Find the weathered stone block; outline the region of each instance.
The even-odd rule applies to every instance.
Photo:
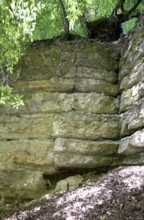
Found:
[[[7,138],[5,139],[24,138],[38,138],[36,137],[43,138],[47,138],[51,136],[52,134],[52,130],[54,118],[54,115],[52,114],[36,114],[30,115],[22,115],[18,116],[6,115],[0,118],[0,138],[2,139]]]
[[[17,171],[25,172],[26,171],[35,171],[46,172],[52,174],[54,174],[58,172],[56,168],[52,165],[54,164],[47,164],[43,165],[32,163],[14,163],[9,161],[9,164],[7,161],[4,161],[0,162],[0,171],[10,172]]]
[[[131,140],[130,141],[130,145],[133,146],[137,147],[138,148],[144,148],[144,128],[143,130],[135,132],[132,136]]]
[[[113,70],[117,70],[118,66],[118,61],[112,59],[108,59],[108,57],[103,57],[98,54],[99,53],[92,54],[92,56],[86,56],[88,55],[84,53],[82,54],[78,54],[77,52],[77,55],[75,63],[76,66],[82,66],[96,68],[100,68],[105,69],[109,71]]]
[[[143,61],[143,57],[142,53],[137,54],[139,53],[138,52],[133,50],[132,49],[131,54],[129,54],[127,58],[124,58],[122,54],[122,57],[120,61],[119,68],[120,68],[119,75],[119,82],[123,84],[123,80],[129,78],[129,80],[128,87],[136,84],[135,82],[134,84],[135,79],[138,83],[139,81],[136,80],[136,77],[133,76],[134,72],[137,71],[136,74],[139,78],[139,70],[136,69],[136,67],[140,62],[142,65]],[[123,89],[127,89],[127,87],[125,88]],[[120,88],[121,90],[121,85]]]
[[[3,140],[0,141],[0,170],[5,170],[9,171],[14,170],[26,170],[24,169],[31,170],[39,170],[43,171],[48,170],[53,173],[52,169],[54,157],[54,151],[53,147],[54,145],[54,141],[50,140],[42,140],[36,139],[32,140],[24,139],[20,139],[18,140],[13,140],[9,141]]]
[[[120,111],[122,112],[127,110],[135,105],[136,103],[137,102],[142,98],[144,97],[144,83],[141,82],[139,83],[131,88],[132,89],[129,89],[123,92],[121,96],[120,103]]]
[[[68,188],[69,190],[73,190],[75,188],[79,187],[82,182],[84,179],[81,175],[78,174],[74,176],[70,176],[66,178],[66,180],[68,184]]]
[[[52,166],[53,162],[54,154],[53,152],[49,152],[45,153],[46,152],[41,153],[39,152],[35,153],[37,152],[31,154],[27,153],[19,152],[21,153],[17,153],[14,157],[13,155],[13,160],[12,162],[14,163],[21,164],[21,163],[25,164],[29,165],[27,164],[31,164],[38,166],[42,166],[51,164]]]
[[[76,80],[81,79],[79,80],[87,79],[91,79],[105,81],[109,83],[114,84],[117,82],[118,78],[118,74],[114,71],[111,70],[109,71],[105,69],[100,68],[96,68],[88,66],[88,67],[81,65],[83,66],[80,66],[72,67],[69,71],[65,76],[65,77],[70,78],[76,78]]]
[[[76,91],[83,92],[92,92],[103,93],[110,96],[117,96],[118,92],[118,85],[116,84],[111,84],[107,82],[102,80],[88,79],[78,79],[80,78],[76,79],[75,88]]]
[[[55,142],[54,149],[55,152],[61,152],[70,153],[74,153],[74,152],[79,154],[79,153],[87,155],[94,155],[92,154],[101,155],[106,155],[115,154],[117,151],[119,144],[119,142],[113,141],[89,141],[85,140],[85,141],[73,139],[71,139],[57,138]]]
[[[130,73],[128,76],[124,77],[122,81],[121,80],[120,89],[123,90],[129,89],[134,86],[140,82],[143,82],[144,78],[144,64],[142,60],[141,60],[136,64],[135,64],[133,69],[132,72],[128,72]]]
[[[94,92],[103,93],[107,95],[114,96],[116,96],[118,93],[118,85],[116,84],[112,84],[103,80],[97,80],[92,78],[88,79],[79,78],[67,79],[64,78],[64,79],[56,77],[54,77],[48,80],[32,80],[26,81],[18,80],[16,83],[12,84],[11,82],[11,86],[14,88],[15,92],[20,92],[24,94],[30,92],[36,92],[40,91],[49,92],[60,92],[58,93],[65,92],[69,93],[72,92]]]
[[[69,47],[70,52],[71,50],[76,52],[84,54],[89,54],[90,52],[90,56],[94,56],[98,52],[96,51],[100,52],[98,54],[102,57],[108,57],[109,54],[109,58],[111,58],[115,60],[118,60],[119,58],[119,51],[114,49],[113,45],[108,45],[107,43],[105,44],[104,42],[102,43],[99,42],[94,40],[89,40],[85,39],[87,40],[76,41],[78,42],[74,41],[69,43],[68,47],[65,47],[65,42],[64,41],[63,48],[66,48],[67,52],[68,51],[67,48]]]
[[[54,141],[49,139],[23,139],[19,138],[21,139],[9,140],[0,140],[0,153],[11,153],[26,152],[30,153],[39,152],[45,152],[45,153],[49,151],[53,151],[54,143]]]
[[[84,178],[80,175],[78,174],[79,175],[71,176],[63,180],[60,180],[57,184],[55,188],[55,192],[61,192],[59,191],[64,192],[65,192],[69,190],[73,190],[73,189],[78,187],[82,182]]]
[[[39,79],[50,78],[54,76],[52,75],[58,76],[63,78],[67,74],[71,68],[75,67],[82,66],[99,69],[106,69],[110,71],[112,70],[116,70],[118,66],[119,52],[112,47],[108,46],[108,45],[104,48],[96,42],[93,43],[93,50],[88,47],[92,45],[92,43],[90,42],[83,41],[77,45],[76,41],[66,46],[67,42],[51,43],[43,42],[39,44],[29,46],[28,50],[27,50],[26,54],[21,61],[21,67],[17,66],[18,72],[20,68],[21,70],[20,79],[32,79]],[[96,52],[99,51],[99,53]],[[33,59],[30,58],[33,57]]]
[[[133,130],[140,129],[144,126],[144,99],[141,99],[139,103],[136,104],[134,108],[131,109],[122,115],[121,116],[121,135],[124,136],[130,134]]]
[[[119,100],[116,98],[103,95],[105,94],[91,93],[75,93],[71,94],[63,93],[38,92],[34,93],[29,93],[25,94],[25,96],[24,101],[25,105],[20,107],[18,110],[11,107],[12,108],[5,108],[5,113],[17,114],[18,113],[24,114],[25,113],[34,113],[59,112],[61,113],[64,112],[76,111],[81,112],[102,113],[108,113],[110,114],[117,113],[119,108]],[[1,108],[2,113],[4,110],[4,108]]]
[[[69,113],[67,114],[63,114],[60,116],[56,116],[55,120],[53,124],[53,132],[55,137],[56,137],[77,138],[99,140],[103,138],[108,139],[117,139],[119,135],[120,127],[119,120],[117,116],[101,115],[88,114],[74,113]]]
[[[97,155],[91,156],[74,153],[55,153],[54,164],[55,167],[60,168],[94,168],[104,166],[109,166],[114,162],[115,158],[116,157],[104,156],[95,156]]]
[[[144,151],[144,130],[143,130],[135,132],[133,135],[132,135],[128,137],[121,139],[120,144],[118,151],[119,154],[125,155],[132,154]]]
[[[42,92],[38,92],[40,93],[27,94],[25,98],[25,105],[23,108],[25,112],[27,112],[29,111],[30,113],[41,112],[41,113],[46,112],[64,112],[71,111],[73,107],[74,97],[75,96],[64,93],[56,93]]]
[[[58,181],[56,186],[55,189],[55,193],[62,192],[67,192],[68,188],[68,184],[66,180],[65,179],[63,180]]]
[[[143,20],[141,23],[140,19],[138,23],[137,22],[137,27],[129,34],[127,42],[126,42],[124,50],[123,50],[120,67],[122,67],[122,71],[120,71],[120,81],[123,80],[124,77],[130,75],[133,70],[141,61],[143,62],[144,53],[143,44],[144,33],[143,30]],[[131,79],[130,80],[131,82]]]
[[[2,193],[4,197],[8,197],[9,201],[11,199],[15,199],[23,201],[24,200],[30,200],[38,198],[44,194],[45,192],[46,194],[46,187],[45,182],[43,179],[43,177],[42,172],[37,171],[29,172],[27,172],[26,170],[23,172],[16,171],[10,172],[0,172],[0,190]]]
[[[115,98],[103,95],[104,94],[92,93],[84,93],[80,94],[76,93],[75,92],[74,97],[73,109],[77,111],[77,112],[81,112],[98,113],[102,113],[100,114],[106,113],[110,114],[115,113],[117,113],[119,108],[119,100]]]
[[[29,92],[47,91],[52,92],[72,92],[74,90],[75,80],[74,78],[64,78],[58,77],[54,76],[56,77],[51,77],[50,79],[32,80],[19,80],[15,82],[16,83],[11,82],[11,86],[13,87],[16,92],[24,92],[22,93]]]
[[[118,165],[139,165],[137,164],[142,165],[144,164],[144,153],[140,153],[136,154],[125,156],[126,157],[120,160],[120,164]]]

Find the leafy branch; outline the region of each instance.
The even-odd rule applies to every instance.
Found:
[[[15,107],[22,104],[21,97],[17,95],[13,94],[13,90],[9,86],[9,75],[14,73],[14,66],[18,63],[20,59],[24,54],[26,47],[27,41],[31,40],[34,29],[35,29],[37,13],[42,9],[43,5],[39,3],[36,6],[34,0],[26,1],[20,0],[18,1],[12,0],[4,2],[0,3],[0,12],[1,10],[0,18],[0,34],[1,32],[0,41],[0,104],[10,104]]]

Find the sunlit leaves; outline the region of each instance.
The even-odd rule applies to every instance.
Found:
[[[65,3],[67,6],[67,12],[68,18],[70,22],[70,29],[73,30],[74,30],[75,24],[79,17],[80,16],[82,16],[84,9],[84,8],[86,4],[86,0],[81,0],[83,1],[77,0],[69,0],[71,1],[66,1],[66,3]]]
[[[54,37],[60,34],[62,30],[62,19],[59,6],[57,0],[41,0],[40,2],[44,3],[45,5],[44,9],[42,11],[37,17],[36,29],[35,30],[33,36],[34,39],[45,39]],[[36,1],[39,2],[39,0]]]
[[[112,13],[114,7],[119,0],[63,0],[63,2],[65,6],[65,10],[66,10],[70,25],[70,31],[79,34],[83,35],[85,33],[82,33],[82,29],[79,18],[83,14],[85,6],[89,11],[91,20],[95,20],[101,17],[108,16]],[[63,26],[62,18],[58,3],[58,0],[37,0],[38,2],[42,2],[46,4],[45,8],[43,11],[41,15],[39,15],[37,20],[36,29],[34,33],[34,38],[37,39],[51,38],[60,35],[62,31],[62,24]],[[131,7],[136,1],[134,0],[126,0],[125,9],[127,9]],[[144,8],[144,5],[143,0],[142,2],[139,6],[142,10],[142,5]],[[129,24],[126,25],[129,26]],[[128,30],[128,28],[125,29]]]
[[[18,95],[13,94],[13,89],[9,87],[6,87],[2,85],[0,85],[0,104],[5,105],[9,105],[17,109],[20,107],[18,106],[24,105],[23,100],[22,102],[22,97],[24,96]]]
[[[0,87],[1,85],[0,94],[0,102],[1,104],[5,104],[9,103],[11,98],[11,103],[14,107],[18,106],[18,102],[21,103],[17,95],[15,99],[12,95],[12,90],[8,88],[8,74],[12,74],[14,70],[14,66],[17,64],[20,58],[24,53],[26,42],[32,39],[32,35],[35,28],[36,23],[37,13],[45,6],[39,2],[36,6],[35,1],[36,0],[31,0],[27,1],[23,0],[16,1],[18,0],[10,0],[6,1],[1,1],[0,8],[1,13],[0,14],[0,34],[1,32],[0,39]],[[15,106],[14,103],[15,101],[16,105],[17,106]],[[3,91],[5,88],[5,92]]]
[[[117,0],[87,0],[87,7],[90,12],[91,16],[93,20],[98,19],[98,18],[110,15],[114,7],[117,2]]]
[[[19,58],[23,55],[23,51],[24,47],[23,46],[27,40],[31,37],[35,26],[36,16],[36,7],[32,9],[27,7],[29,3],[22,0],[18,1],[13,0],[9,2],[9,3],[1,5],[0,10],[1,10],[0,21],[1,25],[0,26],[0,31],[2,34],[0,41],[0,47],[1,49],[0,54],[0,58],[4,66],[6,66],[6,70],[9,72],[10,69],[13,70],[13,66],[17,63]],[[33,0],[31,0],[31,6],[35,6]],[[10,73],[12,72],[11,70]]]

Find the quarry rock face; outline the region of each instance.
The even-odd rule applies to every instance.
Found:
[[[67,183],[71,186],[74,180],[68,179],[68,176],[74,176],[78,175],[86,169],[93,169],[98,173],[100,168],[110,168],[121,165],[144,164],[144,67],[144,46],[143,42],[144,36],[144,21],[140,19],[141,29],[138,24],[130,34],[120,54],[119,45],[115,44],[100,43],[96,41],[83,40],[71,41],[56,41],[52,43],[49,41],[43,41],[30,45],[21,61],[21,67],[17,65],[16,72],[12,77],[11,84],[17,93],[22,94],[25,105],[20,107],[18,110],[1,106],[0,110],[1,114],[0,119],[0,189],[2,193],[1,197],[6,201],[21,200],[29,200],[34,199],[46,193],[59,181],[61,185],[56,187],[67,189]],[[15,82],[17,71],[21,68],[21,72],[19,77]],[[72,171],[75,175],[71,175]]]

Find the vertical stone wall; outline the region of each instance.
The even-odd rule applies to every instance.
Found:
[[[144,20],[141,18],[136,27],[131,33],[125,44],[121,57],[118,49],[118,45],[83,40],[67,42],[55,41],[44,41],[36,42],[28,47],[26,54],[17,68],[11,83],[15,91],[24,95],[24,105],[17,110],[0,106],[0,183],[1,197],[7,200],[18,199],[18,200],[33,199],[38,197],[47,192],[47,187],[51,188],[56,180],[61,178],[65,172],[72,172],[76,173],[83,170],[94,169],[98,171],[103,167],[109,168],[115,166],[121,165],[144,164],[144,39]]]
[[[30,46],[20,65],[11,83],[15,89],[15,91],[23,94],[25,105],[18,110],[10,109],[12,108],[1,109],[0,124],[0,187],[6,197],[21,198],[29,199],[37,197],[46,192],[46,183],[43,178],[44,173],[50,176],[61,173],[60,170],[75,169],[75,174],[78,168],[81,169],[105,167],[110,167],[113,162],[117,159],[116,155],[119,144],[119,138],[120,126],[118,114],[119,108],[118,87],[117,83],[118,77],[117,73],[119,60],[119,53],[113,45],[101,44],[95,41],[80,41],[69,42],[52,42],[46,41],[38,42]],[[21,68],[21,74],[16,82],[17,73]]]
[[[121,96],[120,102],[121,130],[121,138],[120,146],[118,152],[120,155],[124,155],[122,162],[124,164],[143,164],[144,162],[144,103],[144,21],[141,17],[138,23],[134,30],[130,34],[126,45],[122,54],[120,65],[120,71],[119,76]]]

